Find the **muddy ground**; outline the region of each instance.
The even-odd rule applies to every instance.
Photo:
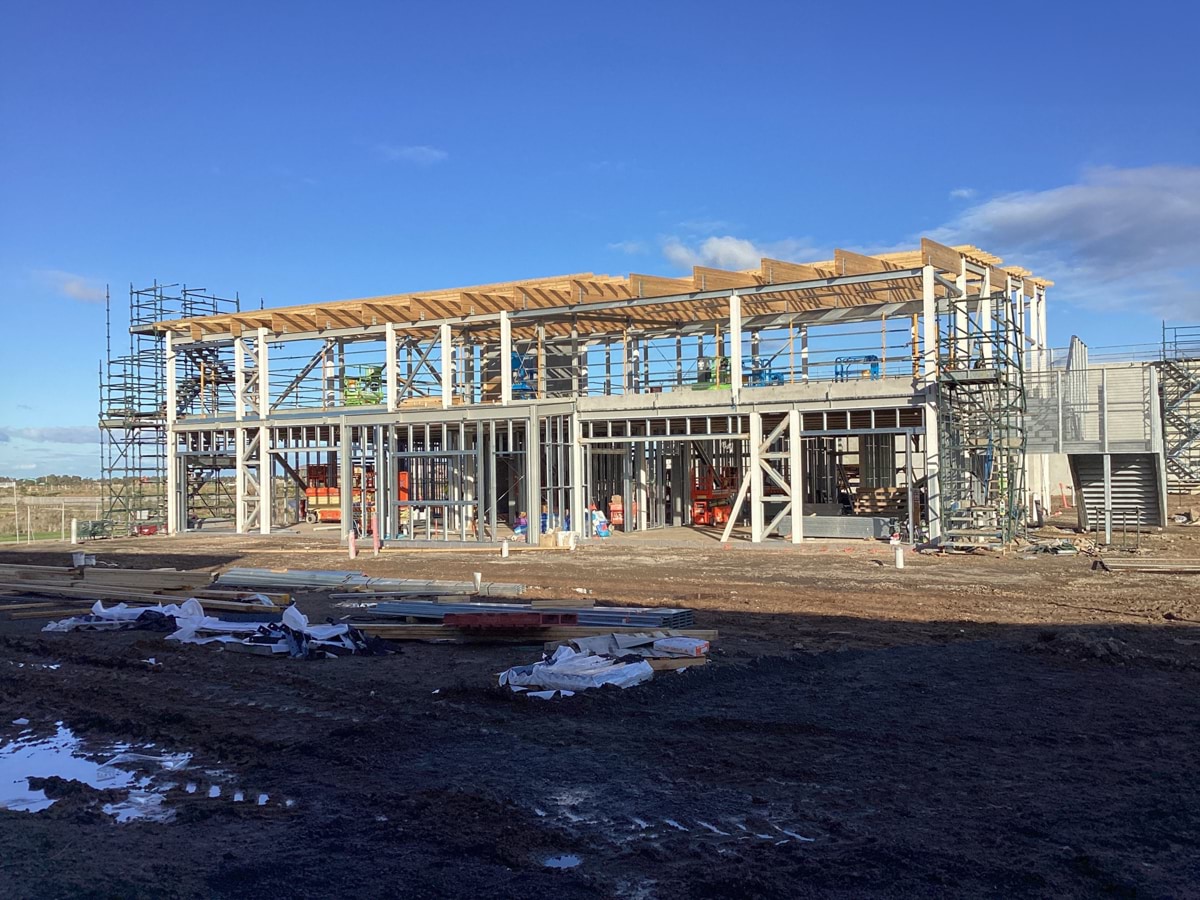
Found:
[[[372,574],[526,582],[533,596],[572,596],[582,587],[602,602],[692,606],[699,626],[721,629],[711,665],[630,689],[545,702],[514,697],[495,687],[495,672],[539,657],[536,647],[404,644],[395,655],[309,662],[264,658],[165,643],[157,633],[41,634],[41,621],[0,619],[0,741],[11,740],[17,717],[47,732],[59,721],[95,741],[148,741],[224,772],[250,795],[270,794],[264,806],[172,790],[173,822],[117,824],[99,811],[96,791],[54,784],[60,801],[40,814],[0,811],[0,895],[7,897],[321,896],[790,897],[808,895],[1195,895],[1200,880],[1200,576],[1116,575],[1093,571],[1090,557],[910,557],[898,572],[886,547],[813,542],[798,550],[675,546],[620,538],[573,554],[386,553],[351,563],[315,539],[141,538],[95,545],[102,558],[135,567],[252,565],[360,569]],[[1150,558],[1200,558],[1200,529],[1179,528],[1149,540]],[[61,564],[61,549],[34,546],[0,560]],[[312,619],[343,613],[317,595],[300,602]],[[548,868],[546,859],[578,856],[574,868]]]

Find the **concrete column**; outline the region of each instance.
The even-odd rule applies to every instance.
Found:
[[[164,340],[165,356],[166,478],[167,506],[167,517],[166,528],[168,534],[174,534],[178,531],[180,500],[179,492],[180,482],[178,467],[178,453],[177,438],[174,432],[174,424],[177,420],[177,355],[173,345],[173,333],[167,332]]]
[[[186,506],[184,496],[181,460],[178,454],[177,436],[172,428],[168,427],[166,433],[166,471],[167,515],[166,528],[168,534],[175,534],[184,529],[185,525],[181,526],[182,517],[181,512]]]
[[[955,342],[954,349],[957,364],[961,367],[966,367],[971,351],[971,337],[969,325],[969,312],[966,299],[967,293],[967,265],[964,257],[961,261],[961,270],[956,279],[956,285],[960,293],[960,299],[953,304],[954,314]]]
[[[571,530],[578,532],[582,537],[586,537],[590,526],[590,516],[587,508],[586,473],[582,424],[577,415],[572,415],[570,419],[571,441],[569,460]]]
[[[1104,544],[1112,544],[1112,481],[1111,454],[1104,452],[1103,457],[1103,486],[1104,508],[1103,512],[1104,534]]]
[[[449,323],[443,323],[440,328],[440,373],[442,409],[450,409],[453,404],[453,356],[452,331]]]
[[[172,428],[168,427],[166,433],[166,474],[167,514],[166,529],[168,534],[175,534],[181,531],[181,510],[186,506],[183,494],[180,461],[178,454],[177,437]]]
[[[684,460],[687,442],[682,442],[676,445],[677,451],[672,458],[672,463],[670,479],[671,489],[671,507],[669,511],[669,524],[673,527],[681,527],[684,523],[684,506],[687,501],[688,485]]]
[[[1031,358],[1029,367],[1030,371],[1039,371],[1041,367],[1041,349],[1043,342],[1041,331],[1040,296],[1040,291],[1035,289],[1035,295],[1030,302],[1029,318],[1030,324]]]
[[[398,371],[398,359],[397,336],[395,323],[389,322],[385,324],[386,356],[386,395],[387,411],[396,412],[399,405],[398,390],[399,386]]]
[[[388,462],[389,458],[385,451],[384,426],[376,425],[372,427],[374,448],[375,488],[374,507],[377,532],[382,542],[382,535],[387,533],[387,517],[395,482],[389,477]],[[391,425],[385,427],[390,431]]]
[[[545,344],[545,327],[544,323],[539,322],[536,327],[537,352],[536,357],[536,377],[535,386],[538,399],[545,399],[547,395],[547,385],[546,364],[548,356]]]
[[[490,533],[494,541],[497,535],[498,521],[498,502],[496,452],[496,420],[491,420],[488,424],[488,445],[485,451],[486,470],[487,520]],[[482,429],[485,423],[480,423],[482,441]],[[483,518],[481,513],[481,523]]]
[[[341,511],[341,533],[343,538],[347,537],[353,524],[353,469],[351,428],[347,423],[346,417],[342,415],[338,429],[339,499]]]
[[[621,370],[622,394],[627,394],[631,392],[635,386],[633,379],[632,366],[632,355],[630,349],[630,341],[627,330],[622,334],[621,359]]]
[[[246,481],[247,477],[246,442],[248,435],[247,429],[239,427],[235,429],[235,531],[239,534],[246,533],[247,523],[246,510],[247,488]]]
[[[1055,372],[1055,391],[1057,411],[1057,445],[1056,449],[1059,454],[1064,453],[1064,408],[1063,385],[1062,371]]]
[[[788,411],[789,422],[788,426],[789,454],[789,487],[791,494],[791,540],[793,544],[801,544],[803,537],[803,504],[804,498],[803,443],[800,412],[796,408]]]
[[[233,346],[234,353],[235,395],[235,419],[239,421],[245,419],[246,359],[246,346],[244,338],[240,336],[234,339]]]
[[[165,360],[165,411],[166,421],[168,425],[175,423],[178,415],[177,404],[177,354],[174,348],[174,334],[168,331],[164,337]]]
[[[751,539],[753,543],[763,542],[765,527],[764,488],[764,479],[761,456],[763,439],[763,430],[761,414],[757,412],[751,412],[749,416],[749,454],[747,464],[749,468],[750,485]]]
[[[936,302],[934,268],[928,265],[922,268],[922,366],[921,373],[926,383],[931,383],[936,379],[937,359],[938,327],[936,309]]]
[[[992,318],[992,302],[991,295],[995,285],[993,272],[991,267],[986,267],[984,277],[979,312],[983,340],[981,347],[981,357],[990,364],[994,357],[994,349],[995,330]]]
[[[501,379],[501,404],[507,407],[512,401],[512,347],[511,318],[509,312],[502,310],[499,314],[500,334],[500,358],[499,362]]]
[[[256,362],[257,372],[257,411],[260,418],[266,418],[270,411],[269,355],[269,329],[260,327],[257,331],[257,358]]]
[[[383,534],[395,536],[399,534],[400,519],[399,514],[399,461],[397,456],[396,437],[396,430],[394,424],[390,423],[385,427],[387,453],[386,460],[386,468],[388,484],[388,502],[386,512],[386,525],[381,524]]]
[[[1037,290],[1038,298],[1038,323],[1039,355],[1040,361],[1038,369],[1040,371],[1048,367],[1047,350],[1049,345],[1047,327],[1046,299],[1045,288]]]
[[[924,403],[925,436],[924,434],[926,487],[928,511],[928,532],[931,541],[939,541],[942,535],[942,525],[940,503],[940,481],[939,472],[940,466],[937,404],[933,398]]]
[[[526,473],[525,477],[529,519],[527,543],[536,546],[539,542],[541,531],[541,451],[539,414],[536,403],[530,406],[526,428]]]
[[[903,435],[906,493],[906,498],[908,529],[908,536],[910,543],[915,543],[914,536],[916,525],[915,519],[916,505],[916,499],[913,487],[914,475],[912,460],[913,448],[913,435],[907,432]]]
[[[1107,454],[1109,450],[1109,425],[1107,383],[1107,369],[1101,367],[1100,372],[1101,377],[1099,401],[1099,416],[1100,438],[1103,452]]]
[[[636,476],[636,488],[635,501],[637,505],[636,526],[639,531],[647,530],[648,520],[648,502],[649,498],[648,483],[648,444],[644,441],[639,441],[634,444],[634,449],[637,467]]]
[[[731,386],[732,400],[735,405],[739,402],[742,379],[742,348],[741,344],[742,322],[742,312],[741,299],[737,292],[732,291],[729,298],[729,323]],[[719,380],[719,363],[717,376]]]
[[[570,337],[571,379],[571,395],[573,399],[578,398],[580,393],[580,378],[583,365],[581,360],[577,325],[573,319],[571,326]]]
[[[273,505],[273,457],[270,452],[271,444],[269,427],[265,425],[259,427],[259,529],[261,534],[267,535],[271,533]]]

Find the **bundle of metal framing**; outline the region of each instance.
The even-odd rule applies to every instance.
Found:
[[[610,627],[644,627],[658,629],[682,629],[694,627],[694,612],[688,609],[598,607],[591,608],[565,607],[559,608],[539,606],[535,611],[543,613],[573,613],[578,615],[578,625],[583,626]],[[459,604],[410,600],[378,603],[364,612],[377,617],[423,619],[441,621],[447,613],[528,613],[535,610],[531,605],[512,604],[470,603]],[[334,599],[360,599],[357,594],[333,594]]]
[[[294,589],[331,590],[366,592],[388,592],[419,595],[476,594],[483,596],[510,597],[520,596],[524,590],[524,584],[495,582],[482,582],[477,590],[473,581],[443,581],[370,577],[361,572],[330,570],[278,570],[263,568],[241,568],[235,567],[221,574],[216,580],[223,585],[290,588]]]

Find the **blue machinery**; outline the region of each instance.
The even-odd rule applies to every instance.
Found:
[[[696,390],[729,388],[731,384],[730,371],[730,361],[728,357],[703,357],[697,360],[697,379],[693,387]],[[763,387],[785,384],[784,374],[773,371],[771,358],[756,355],[743,363],[743,374],[746,387]]]
[[[861,377],[869,374],[869,380],[879,380],[881,376],[881,364],[878,356],[871,354],[860,356],[846,356],[836,358],[834,380],[840,382],[850,381],[852,377]]]
[[[536,383],[536,367],[528,359],[526,355],[513,350],[511,354],[512,384],[512,394],[514,398],[523,399],[535,398],[537,394]]]
[[[746,368],[746,382],[749,387],[761,387],[779,385],[783,384],[785,380],[782,373],[777,373],[771,368],[771,358],[756,356],[748,360],[749,364]]]

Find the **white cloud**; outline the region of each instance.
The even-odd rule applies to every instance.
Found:
[[[433,165],[445,161],[449,156],[447,151],[427,145],[406,145],[378,144],[375,149],[383,159],[393,162],[403,162],[423,166]]]
[[[648,251],[648,247],[643,241],[629,240],[613,242],[607,245],[608,249],[617,251],[632,255],[644,254]]]
[[[106,296],[105,286],[94,279],[60,270],[39,270],[34,273],[40,281],[61,295],[74,300],[87,303],[103,303]]]
[[[678,268],[689,268],[696,265],[730,269],[745,269],[756,268],[763,257],[794,261],[811,261],[828,257],[828,253],[817,248],[807,239],[789,238],[771,242],[757,243],[748,239],[727,235],[707,237],[698,244],[690,244],[676,237],[666,238],[662,250],[667,260]]]
[[[974,198],[978,193],[976,189],[964,187],[954,189],[949,192],[949,197],[952,199],[961,199],[965,200]]]
[[[1200,266],[1200,166],[1160,166],[1124,169],[1108,167],[1085,170],[1077,183],[1036,191],[1020,191],[996,197],[970,207],[929,236],[947,243],[973,243],[1056,282],[1055,294],[1063,300],[1092,307],[1137,308],[1178,321],[1200,317],[1200,288],[1196,287]]]
[[[15,439],[39,443],[80,444],[99,444],[99,433],[96,426],[85,425],[83,426],[51,427],[16,427],[0,426],[0,443],[8,443]]]

